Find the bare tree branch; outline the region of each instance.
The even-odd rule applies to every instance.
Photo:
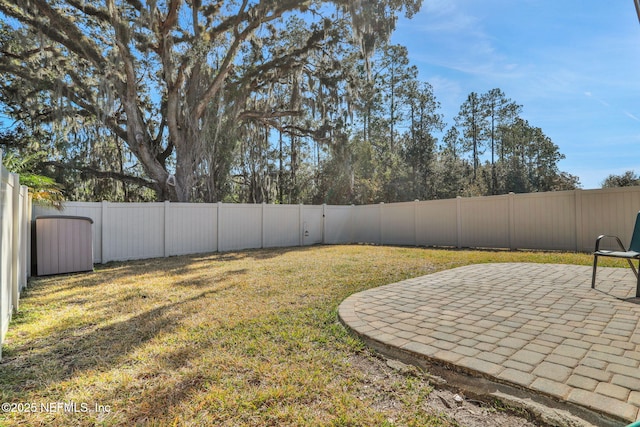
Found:
[[[62,169],[70,169],[91,175],[96,178],[107,179],[113,179],[118,181],[125,182],[149,188],[155,190],[157,187],[157,183],[143,178],[129,175],[113,171],[103,171],[89,166],[70,163],[66,163],[55,161],[47,161],[42,163],[42,166],[51,166]]]

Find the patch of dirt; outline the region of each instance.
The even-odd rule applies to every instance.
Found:
[[[403,405],[396,395],[389,392],[389,384],[399,383],[411,377],[433,388],[423,405],[425,411],[432,414],[442,416],[453,424],[468,427],[548,427],[548,424],[533,420],[530,414],[520,409],[506,407],[498,401],[490,402],[483,402],[466,397],[463,392],[449,389],[440,385],[417,367],[391,359],[387,359],[375,353],[368,351],[364,351],[351,357],[349,363],[363,374],[366,379],[366,384],[361,391],[362,396],[370,398],[376,402],[376,406],[392,414],[399,413],[403,410]]]

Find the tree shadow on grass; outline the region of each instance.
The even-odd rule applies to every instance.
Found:
[[[51,400],[69,399],[77,388],[89,387],[99,403],[122,402],[121,395],[123,387],[138,396],[131,408],[123,408],[117,420],[129,425],[147,420],[162,419],[174,407],[187,401],[190,395],[206,390],[211,381],[209,369],[192,367],[191,363],[213,352],[226,353],[226,348],[216,345],[240,320],[225,321],[221,316],[203,316],[203,324],[199,323],[198,310],[215,312],[215,300],[227,301],[235,295],[234,287],[242,286],[242,276],[247,273],[242,261],[247,260],[250,269],[251,261],[274,258],[290,251],[310,251],[309,247],[286,249],[250,251],[231,254],[198,255],[122,263],[100,266],[97,273],[39,279],[30,290],[33,298],[24,316],[17,315],[15,332],[22,336],[12,338],[0,366],[0,395],[6,401],[26,401],[34,398]],[[189,280],[164,283],[162,288],[138,286],[136,275],[164,277],[173,271],[193,275]],[[51,304],[63,310],[58,317],[51,316],[52,307],[45,307],[50,324],[44,324],[33,331],[40,315],[37,304],[44,306]],[[219,276],[208,274],[219,265],[224,265]],[[109,282],[124,282],[109,290]],[[220,294],[230,290],[234,293],[219,298]],[[134,376],[123,381],[118,375]],[[257,311],[251,315],[263,317],[264,313]],[[237,265],[229,263],[235,259],[242,262]],[[230,349],[238,344],[229,341]],[[220,279],[212,284],[211,277]]]
[[[192,315],[187,306],[216,293],[227,291],[238,281],[228,280],[236,275],[240,280],[247,272],[246,268],[233,268],[232,262],[271,259],[292,251],[306,251],[310,248],[280,248],[175,257],[110,264],[97,266],[97,272],[35,278],[23,296],[30,297],[47,311],[54,307],[63,311],[62,315],[54,318],[35,332],[27,331],[31,324],[37,324],[38,308],[33,305],[30,311],[16,313],[11,327],[23,336],[29,333],[29,339],[11,338],[3,350],[3,359],[0,363],[0,389],[5,390],[5,398],[18,397],[27,393],[47,392],[51,386],[91,370],[106,371],[127,362],[132,353],[141,348],[158,336],[173,333],[184,318]],[[169,283],[174,287],[192,288],[183,293],[176,292],[169,296],[154,294],[153,287],[139,287],[131,277],[142,274],[146,277],[173,275],[178,279],[183,275],[189,274],[190,278]],[[118,281],[117,290],[100,290]],[[210,273],[221,265],[225,267],[217,274]],[[25,332],[19,332],[21,325],[26,327]],[[86,318],[81,317],[87,312],[92,314]],[[112,321],[114,316],[124,320]],[[77,313],[72,311],[78,306]]]
[[[226,288],[205,291],[179,301],[162,305],[135,315],[129,318],[96,328],[91,324],[75,324],[69,328],[60,325],[16,347],[9,347],[3,354],[3,359],[0,363],[0,390],[11,390],[18,395],[23,392],[40,388],[45,389],[52,384],[64,381],[89,370],[105,371],[113,368],[129,358],[131,354],[161,334],[170,334],[179,326],[181,321],[190,312],[182,307],[204,298],[213,293],[222,291]]]
[[[56,283],[62,280],[66,283],[62,289],[86,288],[103,285],[105,281],[100,274],[107,273],[112,281],[120,279],[143,272],[147,274],[154,275],[158,273],[180,275],[187,273],[210,272],[227,263],[239,261],[257,261],[273,259],[291,252],[301,253],[326,249],[332,246],[317,246],[253,249],[242,250],[231,252],[219,252],[176,256],[128,261],[115,261],[104,264],[94,264],[94,272],[73,273],[55,276],[34,277],[29,280],[31,285]],[[234,272],[227,272],[226,275],[244,273],[246,269],[239,269]],[[187,281],[180,284],[186,285]]]
[[[181,348],[166,351],[156,363],[162,366],[162,371],[156,375],[164,375],[168,372],[179,370],[179,374],[173,374],[170,380],[165,382],[151,379],[144,387],[146,396],[138,403],[126,408],[117,408],[126,410],[126,414],[123,420],[124,425],[145,425],[151,421],[157,425],[159,420],[169,417],[174,408],[184,402],[188,402],[193,393],[206,392],[206,387],[212,380],[200,369],[189,366],[189,360],[196,355],[201,355],[205,352],[204,346],[200,343],[194,345],[187,351]],[[118,396],[104,396],[109,400]],[[147,373],[145,375],[155,375]]]
[[[213,294],[226,291],[228,286],[216,289],[198,293],[182,300],[143,311],[127,319],[96,328],[91,325],[56,330],[44,337],[33,339],[12,350],[0,364],[0,395],[6,401],[31,401],[35,398],[56,401],[69,401],[76,387],[91,387],[95,403],[111,405],[117,425],[138,425],[161,423],[168,420],[181,405],[188,403],[194,394],[207,393],[216,375],[231,375],[232,380],[242,384],[242,378],[255,376],[250,362],[246,367],[232,355],[221,356],[226,362],[219,371],[215,363],[221,352],[249,350],[253,344],[258,347],[254,350],[260,353],[263,340],[273,340],[271,329],[261,323],[271,321],[263,316],[217,325],[213,319],[206,318],[207,324],[186,326],[204,331],[201,335],[195,332],[193,341],[189,341],[192,331],[185,337],[178,329],[190,324],[185,318],[194,313],[189,304],[200,302]],[[90,414],[61,414],[47,425],[94,425]],[[124,372],[132,377],[124,381],[115,374],[112,382],[95,376],[102,372],[113,375],[112,371]],[[249,334],[249,344],[236,342],[237,336]],[[91,384],[83,385],[83,379],[75,386],[72,379],[84,376]],[[122,399],[123,389],[133,397]],[[210,359],[211,366],[201,362],[202,358]],[[150,344],[156,337],[158,345]],[[71,379],[71,386],[64,383]],[[179,338],[174,342],[172,335]],[[214,369],[219,373],[212,376]]]

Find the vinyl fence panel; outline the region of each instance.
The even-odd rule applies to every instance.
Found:
[[[31,224],[32,212],[33,208],[32,197],[27,188],[27,196],[24,201],[25,205],[25,215],[24,219],[26,226],[24,249],[26,262],[26,274],[24,282],[24,287],[26,287],[28,278],[31,277],[32,249],[31,251],[32,233]]]
[[[572,190],[563,192],[523,194],[516,197],[510,195],[512,228],[511,233],[511,248],[541,249],[554,250],[576,250],[576,211],[575,194]]]
[[[262,247],[262,205],[248,204],[218,204],[218,251],[228,251]]]
[[[214,252],[218,250],[217,241],[217,234],[218,210],[216,204],[178,203],[165,202],[165,255],[170,256],[197,253]]]
[[[12,264],[10,277],[12,294],[11,293],[13,311],[18,310],[20,294],[20,284],[21,280],[20,275],[22,270],[21,265],[25,260],[21,260],[21,251],[20,247],[21,241],[21,235],[23,231],[22,226],[21,214],[22,212],[21,189],[19,181],[19,176],[16,174],[12,174],[13,181],[12,192],[9,196],[13,198],[12,207],[12,218],[11,243],[10,241],[11,248]]]
[[[353,216],[358,219],[353,222],[352,236],[353,242],[361,243],[378,244],[382,244],[382,230],[381,226],[382,210],[385,204],[380,204],[376,205],[353,206]]]
[[[309,245],[321,244],[324,240],[323,236],[324,232],[324,206],[306,206],[302,206],[302,244],[306,246]]]
[[[13,232],[13,208],[14,210],[13,188],[15,185],[14,176],[4,169],[0,162],[0,344],[3,342],[10,322],[13,309],[13,288],[12,284],[13,268],[13,250],[12,246]]]
[[[18,287],[21,292],[27,285],[27,279],[30,274],[30,239],[29,241],[31,227],[30,223],[30,195],[26,186],[21,186],[19,199],[20,207],[18,216],[20,223],[19,260]]]
[[[463,198],[458,199],[460,205],[459,234],[460,246],[465,247],[510,248],[509,229],[509,195],[503,196]]]
[[[64,214],[91,217],[94,221],[94,258],[97,262],[266,247],[299,246],[321,243],[330,244],[359,243],[440,246],[591,251],[598,234],[618,234],[628,244],[635,216],[640,207],[640,186],[626,189],[586,190],[531,194],[520,194],[360,206],[330,206],[227,204],[125,203],[67,203]],[[48,213],[37,207],[33,215]]]
[[[325,206],[325,244],[338,244],[353,243],[353,222],[352,218],[354,210],[355,210],[353,206]]]
[[[619,236],[625,246],[629,246],[636,215],[640,209],[640,187],[621,188],[581,191],[578,203],[581,214],[581,219],[577,225],[581,238],[577,250],[584,251],[593,251],[596,238],[602,234],[615,235]]]
[[[302,231],[303,222],[301,206],[295,205],[267,205],[262,205],[263,213],[262,222],[263,220],[263,232],[264,238],[261,246],[266,248],[273,247],[280,247],[297,246],[301,245],[300,239]]]
[[[0,360],[2,356],[1,346],[5,338],[13,312],[18,310],[20,294],[26,285],[29,272],[29,247],[30,209],[28,205],[30,198],[27,187],[20,185],[19,176],[8,171],[2,164],[2,153],[0,149]]]
[[[103,210],[102,249],[103,260],[116,261],[161,257],[165,256],[164,243],[164,203],[108,203]]]
[[[409,202],[407,203],[400,203],[386,204],[382,205],[381,214],[381,239],[385,244],[398,245],[416,245],[416,212],[417,202]]]
[[[416,244],[427,246],[442,246],[446,247],[459,246],[458,235],[458,199],[449,199],[445,200],[439,200],[420,202],[417,207],[416,230]]]

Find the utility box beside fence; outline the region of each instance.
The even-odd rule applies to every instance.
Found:
[[[35,219],[35,231],[36,253],[35,262],[37,275],[41,276],[76,272],[93,271],[92,219],[87,217],[53,215],[55,216],[40,216]]]

